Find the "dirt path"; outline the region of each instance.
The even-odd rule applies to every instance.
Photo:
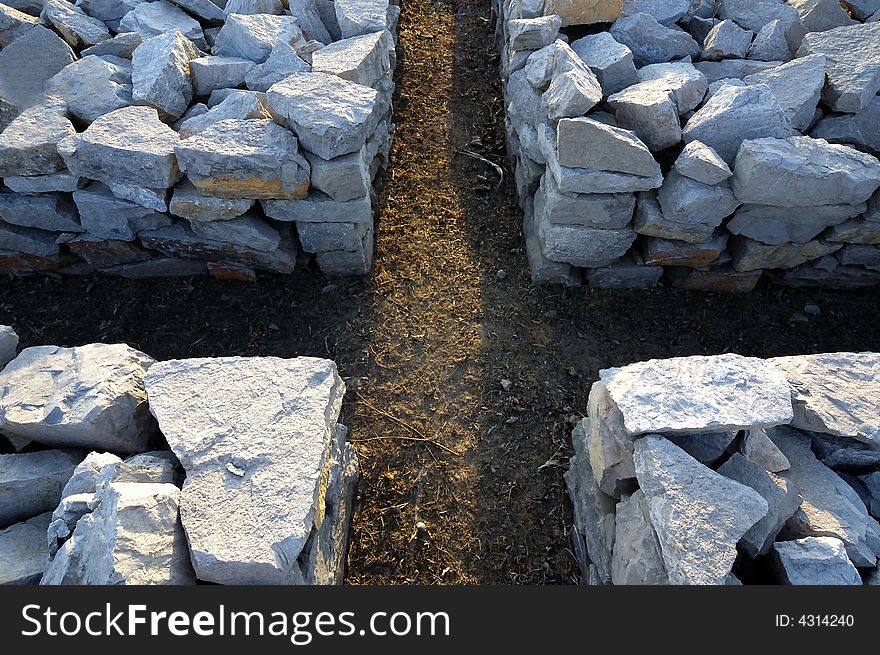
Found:
[[[147,281],[35,278],[0,280],[0,323],[15,324],[25,345],[126,341],[158,358],[232,355],[321,356],[335,358],[350,387],[343,415],[361,456],[362,474],[347,576],[348,583],[568,583],[578,576],[569,548],[570,513],[562,481],[572,423],[585,412],[587,392],[599,369],[649,358],[731,351],[760,356],[840,350],[880,350],[880,291],[842,292],[795,291],[763,287],[748,296],[690,294],[673,290],[620,294],[530,287],[510,173],[504,161],[503,116],[487,1],[453,3],[407,0],[401,20],[402,68],[396,105],[398,130],[384,197],[374,273],[365,280],[327,280],[317,273],[263,278],[255,285],[231,285],[208,279]],[[459,152],[466,150],[506,166],[503,186],[492,167]],[[821,314],[808,319],[802,312],[805,304],[818,304]]]

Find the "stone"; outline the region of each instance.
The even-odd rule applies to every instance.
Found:
[[[40,105],[24,111],[9,124],[0,134],[0,177],[48,175],[66,170],[63,160],[56,150],[58,142],[75,133],[74,127],[63,113],[50,106]]]
[[[54,509],[61,497],[62,490],[76,467],[83,458],[82,454],[74,450],[45,450],[35,452],[0,455],[0,490],[3,500],[0,506],[0,526],[5,527],[14,523],[25,520]]]
[[[0,4],[0,48],[6,48],[14,41],[28,32],[32,28],[40,23],[39,19],[29,15],[5,4]]]
[[[549,86],[543,95],[541,100],[542,106],[551,120],[569,117],[575,117],[582,116],[602,100],[603,94],[601,86],[598,80],[591,70],[583,62],[577,65],[561,66],[557,63],[556,69]]]
[[[697,16],[692,16],[686,24],[687,30],[698,44],[702,44],[710,32],[720,21],[712,16],[704,18]]]
[[[163,0],[156,0],[138,4],[120,20],[118,32],[134,32],[140,34],[145,42],[151,38],[172,31],[180,31],[186,39],[191,41],[202,50],[207,49],[201,25],[177,6]]]
[[[361,149],[357,152],[340,156],[328,161],[308,152],[303,153],[310,164],[311,174],[311,186],[329,196],[335,201],[344,202],[368,196],[371,190],[375,164],[390,142],[389,121],[383,121]]]
[[[644,289],[656,287],[663,273],[663,268],[659,266],[647,265],[633,252],[608,266],[599,268],[588,269],[585,274],[590,287],[613,290],[622,289]]]
[[[114,183],[109,186],[112,193],[118,198],[129,201],[146,208],[158,212],[168,212],[167,190],[163,188],[161,189],[151,189],[130,184],[120,184]]]
[[[651,151],[663,150],[680,142],[682,134],[678,110],[673,94],[662,82],[651,81],[635,84],[608,98],[608,105],[622,126],[633,130]]]
[[[231,14],[226,20],[215,40],[215,44],[212,51],[214,55],[247,59],[259,64],[266,61],[276,44],[281,43],[291,46],[304,44],[305,40],[295,18],[291,16],[279,16],[267,14],[245,15]]]
[[[67,43],[52,31],[38,24],[0,51],[0,100],[9,105],[13,116],[25,109],[40,103],[44,96],[44,86],[47,81],[76,59],[76,55]]]
[[[677,28],[672,28],[661,25],[651,14],[639,13],[634,15],[620,18],[614,22],[609,31],[616,41],[632,49],[635,65],[639,67],[655,63],[660,63],[700,54],[700,47],[687,32]]]
[[[741,272],[733,270],[729,265],[720,265],[701,269],[676,268],[672,267],[664,269],[664,273],[671,286],[691,291],[696,291],[748,293],[754,290],[762,275],[762,271],[752,272]]]
[[[111,38],[106,39],[95,45],[80,51],[83,58],[91,55],[98,56],[112,56],[127,59],[131,59],[133,53],[136,48],[143,43],[143,37],[139,34],[135,32],[123,32]],[[205,0],[207,3],[211,0]]]
[[[358,250],[368,229],[368,224],[358,223],[344,223],[338,222],[330,223],[299,222],[297,228],[301,245],[304,251],[311,253],[339,250],[344,251],[353,251]]]
[[[537,50],[555,41],[561,26],[561,18],[555,14],[533,18],[515,18],[507,21],[507,35],[510,52]]]
[[[605,230],[575,225],[559,225],[540,221],[537,225],[537,232],[544,245],[544,254],[548,259],[567,263],[580,267],[595,268],[609,265],[627,252],[636,238],[636,233],[629,228]]]
[[[91,46],[110,38],[110,34],[105,23],[88,15],[80,8],[64,0],[45,0],[41,16],[43,21],[51,24],[71,46],[79,48]]]
[[[863,212],[864,203],[860,205],[820,205],[809,208],[800,208],[794,209],[750,204],[742,205],[733,218],[725,226],[730,232],[772,245],[782,245],[788,243],[805,243],[820,235],[827,227],[842,223],[852,216],[856,216]]]
[[[797,53],[799,57],[820,53],[826,56],[827,64],[826,68],[827,82],[822,95],[823,102],[834,112],[857,113],[866,107],[880,90],[880,22],[875,22],[841,27],[822,32],[815,32],[806,35]]]
[[[699,141],[695,140],[686,144],[682,152],[676,160],[674,165],[676,170],[680,175],[700,183],[708,185],[717,185],[731,177],[733,173],[725,162],[714,149]]]
[[[247,213],[239,217],[224,221],[193,221],[189,224],[194,234],[206,239],[225,242],[267,252],[275,251],[279,248],[281,240],[280,234],[254,213]]]
[[[601,32],[597,34],[585,36],[572,42],[570,46],[580,59],[589,66],[599,81],[604,95],[609,96],[622,90],[638,82],[638,76],[634,64],[632,51],[626,46],[617,42],[608,32]]]
[[[190,75],[190,61],[198,58],[201,53],[195,45],[178,30],[168,32],[148,39],[134,50],[132,61],[132,97],[135,103],[152,107],[158,110],[160,117],[166,120],[176,120],[185,112],[193,98],[193,90]]]
[[[526,252],[531,278],[534,284],[559,284],[571,287],[580,286],[581,280],[578,270],[565,263],[555,262],[546,258],[543,252],[543,248],[534,226],[533,209],[531,199],[527,199],[524,209],[523,234],[525,240]]]
[[[36,257],[50,258],[58,254],[59,248],[56,242],[56,234],[42,230],[19,227],[0,222],[0,251],[12,251]]]
[[[850,471],[862,471],[880,466],[880,449],[875,444],[846,437],[836,437],[815,433],[810,435],[816,455],[823,464],[835,470]]]
[[[4,178],[4,182],[9,189],[17,193],[29,194],[33,193],[72,192],[80,188],[86,183],[84,179],[66,172],[61,172],[47,175],[27,176],[14,176]]]
[[[70,252],[89,264],[97,268],[123,264],[151,259],[152,255],[138,244],[133,242],[118,240],[109,240],[97,238],[89,235],[77,236],[70,236],[62,237]]]
[[[297,199],[306,196],[309,182],[309,165],[299,153],[297,140],[290,132],[268,119],[252,120],[223,120],[178,143],[175,150],[180,168],[201,193],[220,197],[279,198]],[[230,151],[229,144],[235,144],[234,149]]]
[[[798,48],[806,30],[796,9],[792,5],[787,5],[779,0],[719,0],[717,8],[717,17],[721,19],[732,19],[743,28],[756,32],[768,23],[777,19],[783,27],[790,48],[793,52]]]
[[[568,195],[560,192],[552,175],[544,175],[541,180],[540,186],[535,195],[534,204],[536,220],[563,225],[578,225],[600,229],[619,229],[627,227],[633,215],[635,197],[631,194],[588,194]]]
[[[12,327],[4,325],[0,325],[0,371],[11,361],[16,357],[19,340],[18,336],[15,332]]]
[[[733,258],[733,265],[736,270],[745,272],[762,269],[793,268],[809,261],[815,260],[840,250],[841,244],[833,244],[820,240],[816,240],[803,243],[786,243],[779,245],[769,245],[741,237],[735,237],[729,240],[729,251]]]
[[[172,484],[159,484],[112,482],[100,494],[100,505],[92,512],[80,518],[70,539],[63,544],[49,564],[40,585],[99,585],[194,584],[195,580],[183,531],[178,515],[179,489]]]
[[[216,279],[227,281],[254,283],[258,280],[257,272],[253,269],[244,265],[232,263],[228,263],[208,262],[207,266],[209,274]]]
[[[880,185],[880,162],[875,158],[847,146],[831,144],[823,140],[806,137],[792,137],[788,139],[762,138],[745,141],[737,154],[732,187],[738,199],[743,202],[785,207],[808,207],[831,204],[858,204],[866,201]],[[785,179],[785,186],[778,185],[779,179]]]
[[[329,45],[314,53],[312,59],[312,70],[316,72],[330,74],[371,88],[391,71],[389,48],[393,43],[389,31],[382,31],[341,40]]]
[[[857,24],[846,11],[839,0],[788,0],[790,4],[798,11],[801,21],[808,32],[820,32],[847,25]]]
[[[302,582],[304,577],[297,560],[314,529],[320,529],[327,505],[322,482],[326,477],[345,386],[331,361],[309,358],[286,360],[274,358],[221,358],[209,359],[173,360],[155,365],[145,378],[151,405],[162,431],[188,474],[181,495],[181,517],[187,534],[198,579],[229,584]],[[218,520],[226,528],[218,534]]]
[[[659,435],[647,435],[634,442],[634,458],[636,473],[648,510],[648,515],[657,535],[670,584],[725,584],[736,557],[736,544],[747,531],[768,513],[768,503],[755,490],[714,472]]]
[[[336,17],[341,31],[341,35],[344,39],[380,31],[386,29],[389,4],[388,0],[336,0],[334,4]]]
[[[296,73],[311,71],[311,66],[298,55],[295,49],[283,41],[279,41],[272,49],[265,62],[257,65],[245,75],[245,81],[248,89],[261,92],[266,92],[274,84]]]
[[[178,127],[178,132],[182,140],[200,133],[222,121],[245,119],[270,119],[271,117],[257,93],[250,91],[236,91],[208,111],[189,118],[181,122]]]
[[[249,210],[256,200],[249,198],[223,198],[201,195],[196,187],[190,181],[186,180],[175,186],[170,204],[170,213],[194,221],[227,221],[242,215]]]
[[[658,539],[650,520],[649,511],[644,492],[638,490],[633,495],[619,503],[616,512],[614,551],[612,566],[612,583],[616,585],[659,585],[670,584]]]
[[[715,464],[722,456],[736,437],[736,432],[717,433],[686,435],[669,435],[667,439],[698,461],[708,466]]]
[[[141,230],[154,229],[171,224],[171,218],[166,215],[157,213],[136,203],[116,197],[108,186],[95,182],[73,193],[73,198],[79,211],[81,224],[91,237],[100,239],[133,241]]]
[[[837,257],[842,265],[857,265],[864,266],[871,269],[880,271],[880,249],[872,245],[858,244],[846,244],[838,251]]]
[[[222,2],[216,3],[211,0],[171,0],[171,2],[198,18],[210,22],[222,22],[225,17],[224,11],[221,7]]]
[[[75,206],[68,195],[59,193],[49,194],[30,194],[0,193],[0,217],[8,223],[21,226],[46,230],[77,232],[83,231],[78,218]]]
[[[47,512],[23,522],[11,526],[0,532],[0,585],[36,585],[44,573],[48,560],[45,545],[47,528],[52,514]]]
[[[774,20],[765,24],[757,33],[751,45],[747,54],[748,59],[763,61],[786,61],[790,59],[791,55],[783,24],[778,20]]]
[[[384,99],[373,89],[323,73],[302,73],[293,75],[273,85],[267,93],[267,103],[271,112],[282,118],[288,128],[296,134],[304,148],[326,160],[358,150],[366,143],[368,137],[376,128],[388,109],[388,99]]]
[[[787,424],[792,418],[791,398],[787,380],[779,369],[763,360],[730,354],[709,357],[698,356],[646,361],[621,368],[611,368],[600,371],[600,378],[606,386],[610,397],[622,412],[626,433],[631,436],[650,433],[675,435],[708,433]]]
[[[858,113],[854,114],[831,115],[823,118],[817,122],[810,135],[815,138],[822,139],[835,143],[849,144],[863,150],[872,151],[876,153],[880,152],[880,96],[870,101],[865,108]]]
[[[695,243],[685,241],[651,237],[644,239],[642,245],[642,254],[645,262],[652,265],[673,266],[692,268],[702,268],[718,260],[724,251],[728,236],[722,230],[713,235],[707,241]]]
[[[555,14],[561,16],[563,26],[574,25],[581,25],[614,21],[621,15],[623,0],[547,0],[544,4],[544,12],[548,14]]]
[[[287,6],[291,14],[296,17],[306,39],[316,41],[322,44],[330,44],[341,39],[341,33],[335,14],[335,8],[332,2],[319,2],[315,0],[288,0]],[[399,8],[389,4],[389,14],[388,29],[394,32],[395,26],[390,17],[395,9],[399,15]],[[325,22],[333,25],[335,31],[339,33],[332,37]],[[326,6],[327,20],[323,18],[319,4]]]
[[[0,427],[6,433],[54,446],[93,448],[125,453],[145,451],[155,437],[155,424],[149,414],[143,383],[144,372],[155,360],[124,344],[91,344],[73,348],[49,346],[27,348],[0,373]]]
[[[663,87],[671,93],[679,114],[682,115],[692,110],[702,103],[708,88],[708,82],[705,76],[691,64],[686,62],[652,64],[642,67],[638,72],[640,82],[653,82],[653,87]]]
[[[234,88],[244,84],[246,76],[256,65],[253,61],[237,57],[205,56],[195,58],[189,61],[189,68],[192,80],[193,90],[196,96],[209,96],[215,89]]]
[[[648,149],[632,132],[604,124],[587,117],[560,120],[557,126],[557,157],[561,166],[620,172],[647,177],[655,176],[660,172],[660,168]]]
[[[46,93],[63,101],[72,115],[87,123],[91,122],[112,111],[132,104],[131,63],[125,59],[109,56],[87,56],[64,68],[46,83]]]
[[[777,67],[783,63],[782,61],[725,60],[720,61],[696,62],[694,67],[704,74],[710,84],[723,80],[740,80],[750,75]]]
[[[682,175],[673,169],[666,177],[657,194],[657,199],[662,211],[662,220],[653,213],[648,214],[652,220],[637,224],[640,233],[698,243],[706,241],[727,216],[733,213],[740,204],[730,187],[725,183],[713,186],[695,181]]]
[[[789,427],[781,427],[768,432],[769,436],[790,461],[791,467],[779,475],[792,483],[803,498],[803,503],[786,525],[781,536],[785,538],[824,537],[835,537],[844,542],[848,556],[856,566],[874,566],[880,546],[877,534],[876,521],[869,516],[866,508],[856,492],[835,473],[817,460],[810,447],[811,441],[807,435]]]
[[[863,484],[867,498],[866,506],[868,506],[869,512],[875,517],[880,516],[880,472],[876,471],[865,475],[859,476],[858,480]]]
[[[730,58],[741,59],[746,57],[754,35],[752,31],[742,29],[733,21],[728,19],[720,22],[713,27],[705,39],[701,57],[705,60],[717,60]]]
[[[651,15],[660,23],[666,25],[672,25],[678,21],[687,14],[691,4],[690,0],[624,0],[621,13],[622,16],[630,16],[639,13],[645,13]]]
[[[133,106],[115,110],[95,120],[84,132],[68,138],[59,144],[59,150],[72,173],[109,184],[115,183],[139,185],[149,188],[169,188],[181,177],[173,149],[180,142],[177,133],[159,120],[158,113],[154,108]]]
[[[374,232],[371,226],[368,226],[364,240],[358,249],[353,251],[323,251],[315,254],[315,260],[321,272],[328,276],[360,276],[368,273],[372,262],[374,243]]]
[[[347,201],[341,203],[324,194],[312,191],[307,197],[300,200],[262,200],[261,204],[266,215],[275,220],[288,222],[292,221],[301,222],[328,223],[371,223],[373,218],[372,205],[369,195]]]
[[[800,506],[802,499],[793,484],[785,479],[767,471],[736,452],[718,469],[718,473],[752,488],[764,498],[769,508],[767,515],[756,523],[744,534],[739,543],[746,554],[751,558],[769,553],[775,539],[784,525],[794,514]]]
[[[832,227],[825,233],[824,238],[831,242],[840,243],[851,243],[880,244],[880,222],[852,219],[839,224]]]
[[[791,426],[805,430],[852,438],[880,446],[880,420],[876,412],[877,401],[880,396],[880,356],[867,353],[829,353],[812,355],[774,358],[769,360],[782,370],[791,385],[794,416]]]
[[[826,60],[824,55],[818,54],[799,58],[770,70],[747,76],[743,81],[748,85],[767,85],[796,130],[804,133],[812,123],[825,81]]]
[[[768,436],[766,430],[760,429],[747,430],[741,443],[741,450],[746,459],[760,466],[765,470],[774,473],[779,473],[791,467],[789,461]]]
[[[843,0],[842,3],[849,11],[854,16],[859,20],[867,22],[871,20],[876,20],[880,19],[877,14],[880,12],[880,2],[877,0]]]
[[[81,0],[80,7],[89,15],[105,22],[118,24],[119,21],[143,0]],[[125,30],[119,30],[121,33]]]
[[[624,427],[622,414],[610,396],[604,383],[597,381],[592,385],[588,399],[587,422],[583,427],[585,431],[588,459],[596,484],[603,493],[618,499],[625,493],[632,493],[635,489],[635,470],[633,460],[633,444]]]
[[[772,560],[775,571],[782,584],[797,585],[862,585],[862,580],[857,569],[849,559],[842,541],[833,537],[808,537],[803,539],[779,542],[773,545],[773,555]]]
[[[224,9],[225,16],[233,14],[245,15],[264,14],[274,14],[279,15],[284,12],[284,6],[280,0],[228,0]]]

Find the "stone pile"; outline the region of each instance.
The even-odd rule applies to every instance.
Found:
[[[27,347],[0,372],[0,546],[0,584],[193,584],[199,581],[227,584],[341,584],[357,474],[357,458],[339,418],[345,387],[332,361],[313,358],[229,358],[156,361],[126,345],[93,344],[75,348]]]
[[[327,275],[363,275],[372,263],[376,180],[386,165],[393,133],[391,105],[399,7],[386,0],[158,0],[127,2],[48,0],[40,3],[5,0],[0,5],[0,257],[0,272],[23,273],[49,270],[64,274],[106,273],[135,278],[209,273],[221,279],[254,280],[257,271],[290,273],[312,261]]]
[[[853,287],[880,283],[880,63],[880,0],[602,0],[497,0],[495,7],[507,117],[508,144],[524,219],[524,234],[534,282],[614,288],[646,288],[663,283],[688,289],[750,291],[764,274],[783,285]]]
[[[832,353],[761,360],[732,354],[654,360],[602,371],[591,389],[587,416],[572,434],[575,455],[565,476],[575,513],[574,545],[586,582],[599,585],[612,584],[880,584],[880,353]]]

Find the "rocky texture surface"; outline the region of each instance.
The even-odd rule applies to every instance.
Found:
[[[880,491],[880,447],[862,434],[874,421],[850,390],[864,383],[864,403],[869,404],[876,353],[834,353],[756,361],[729,355],[651,361],[601,372],[591,391],[587,415],[571,434],[575,453],[565,477],[574,509],[574,552],[592,584],[860,584],[869,579],[880,555],[880,525],[877,520]]]

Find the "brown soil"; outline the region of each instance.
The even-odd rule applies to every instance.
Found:
[[[26,345],[125,341],[158,358],[234,355],[319,356],[335,358],[350,388],[343,414],[361,458],[362,473],[346,581],[353,584],[572,583],[579,577],[569,544],[570,513],[563,482],[572,423],[585,413],[587,393],[600,368],[651,358],[732,351],[757,357],[831,350],[880,350],[880,292],[794,291],[763,286],[748,296],[695,294],[672,290],[622,293],[531,287],[512,182],[504,157],[503,110],[487,0],[454,3],[407,0],[401,22],[402,65],[396,106],[398,131],[384,193],[374,272],[365,280],[328,280],[315,271],[288,277],[262,277],[255,285],[237,285],[208,279],[127,281],[101,277],[74,279],[35,277],[1,282],[0,323],[13,323]],[[505,167],[502,185],[494,168],[459,151],[470,151]],[[804,316],[804,304],[818,304],[820,316]]]

